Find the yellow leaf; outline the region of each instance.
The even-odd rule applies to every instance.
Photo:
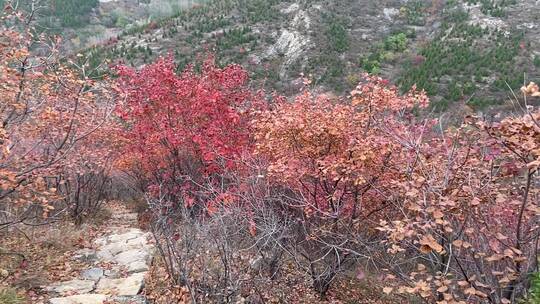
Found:
[[[456,240],[452,242],[453,245],[459,248],[462,247],[463,243],[463,241],[461,240]]]
[[[433,250],[438,253],[442,253],[443,251],[443,247],[435,240],[433,236],[429,235],[423,237],[420,241],[421,246],[420,249],[423,253],[428,253],[432,250]]]
[[[442,286],[438,288],[437,291],[438,292],[442,293],[447,291],[448,289],[448,287],[446,286]]]
[[[439,210],[435,210],[433,213],[433,216],[435,219],[439,219],[443,218],[444,214]]]

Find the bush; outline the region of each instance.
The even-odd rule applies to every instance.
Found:
[[[406,19],[408,24],[412,25],[421,26],[425,24],[425,15],[424,11],[426,7],[425,3],[421,1],[416,0],[414,1],[410,1],[400,9],[400,14]]]
[[[114,154],[112,147],[120,142],[113,135],[116,126],[110,115],[113,97],[106,79],[98,83],[88,75],[85,79],[81,70],[57,57],[57,52],[42,47],[39,52],[28,51],[38,45],[47,45],[47,39],[33,35],[32,20],[17,19],[12,14],[2,18],[8,21],[0,24],[0,40],[7,41],[0,53],[6,60],[0,63],[0,72],[4,83],[0,90],[0,95],[4,96],[0,119],[4,122],[0,128],[0,209],[3,215],[0,221],[0,230],[6,229],[13,225],[21,224],[38,225],[62,214],[65,207],[71,208],[70,203],[66,206],[60,185],[70,187],[80,182],[71,174],[89,175],[107,166]],[[32,62],[43,62],[39,66],[33,65]],[[26,28],[21,32],[14,29]],[[16,24],[12,29],[8,24]]]
[[[540,55],[535,55],[533,62],[536,67],[539,68],[540,68]]]
[[[347,30],[343,21],[340,20],[333,16],[327,21],[326,37],[327,37],[329,47],[334,51],[339,53],[343,53],[349,49],[349,39]]]
[[[482,302],[507,303],[511,299],[524,297],[529,283],[529,273],[536,263],[536,222],[539,210],[533,205],[538,193],[537,171],[540,166],[540,129],[536,128],[540,113],[529,106],[523,116],[512,116],[493,124],[470,117],[463,126],[444,130],[437,129],[438,121],[421,116],[429,101],[424,92],[410,91],[404,94],[383,79],[365,75],[348,100],[314,95],[305,89],[293,102],[275,95],[272,102],[265,106],[262,96],[248,89],[246,72],[238,66],[217,67],[212,58],[177,75],[171,58],[162,59],[139,70],[120,68],[118,83],[125,100],[117,111],[125,125],[124,136],[130,140],[123,155],[124,166],[137,177],[146,195],[152,218],[151,227],[168,272],[175,285],[186,286],[193,299],[202,302],[236,302],[245,290],[257,290],[257,282],[268,282],[279,275],[283,262],[310,278],[313,290],[324,298],[337,279],[361,261],[387,273],[384,292],[419,297],[430,303],[443,299],[449,303]],[[531,84],[522,91],[531,96],[540,96],[537,85]],[[471,90],[454,82],[455,95]]]
[[[531,275],[531,285],[529,289],[529,293],[526,302],[527,303],[531,304],[540,303],[540,273],[538,272],[537,272]]]
[[[21,304],[26,303],[26,300],[15,291],[17,290],[10,288],[0,288],[0,303],[5,304]]]
[[[407,49],[408,41],[407,37],[405,33],[400,33],[393,35],[386,38],[385,43],[385,49],[388,50],[396,52],[401,52]]]
[[[382,139],[385,130],[402,130],[414,127],[395,117],[391,113],[410,110],[413,106],[423,106],[424,96],[415,94],[400,96],[395,88],[385,84],[381,79],[366,77],[362,91],[353,92],[352,104],[335,103],[324,96],[316,97],[305,91],[292,103],[285,100],[276,104],[274,109],[262,113],[255,121],[255,139],[257,143],[257,153],[268,160],[268,176],[275,183],[288,190],[288,199],[283,202],[290,210],[291,217],[301,219],[293,223],[295,240],[285,245],[294,259],[312,280],[314,290],[324,297],[336,277],[356,262],[359,257],[351,253],[372,250],[371,245],[377,247],[377,236],[369,222],[382,215],[385,193],[385,180],[394,174],[394,162],[399,163],[401,152],[396,143]]]

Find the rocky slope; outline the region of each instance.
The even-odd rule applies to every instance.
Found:
[[[301,84],[301,75],[309,76],[321,91],[329,91],[341,94],[353,88],[363,71],[380,74],[399,84],[405,91],[415,83],[430,94],[438,110],[445,110],[451,106],[460,105],[477,110],[497,105],[508,95],[509,87],[517,90],[526,79],[536,80],[540,74],[540,26],[537,21],[540,16],[537,0],[504,1],[468,0],[430,1],[406,0],[345,0],[339,1],[309,0],[214,0],[160,21],[132,27],[104,44],[87,50],[86,55],[92,63],[107,59],[136,66],[142,65],[159,55],[173,54],[181,68],[206,51],[214,52],[222,64],[239,63],[248,69],[256,81],[285,94],[296,94]]]

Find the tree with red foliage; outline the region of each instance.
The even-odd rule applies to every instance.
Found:
[[[222,175],[225,171],[238,169],[238,161],[242,155],[251,151],[250,130],[248,123],[250,118],[249,109],[257,106],[259,95],[251,92],[247,86],[248,75],[240,66],[233,65],[222,68],[217,67],[212,57],[205,60],[200,67],[200,74],[193,65],[179,75],[175,74],[176,68],[171,57],[162,58],[138,71],[124,67],[119,68],[119,86],[124,100],[118,107],[118,114],[127,126],[124,135],[129,142],[124,159],[125,163],[138,168],[146,180],[148,189],[155,192],[167,192],[171,201],[184,202],[188,207],[194,204],[208,204],[208,198],[201,194],[203,185],[214,182],[223,183]]]
[[[236,226],[216,226],[221,233],[209,232],[212,221],[216,224],[224,218],[231,218],[233,203],[238,201],[239,176],[249,174],[250,169],[244,165],[243,159],[252,154],[253,146],[250,127],[251,111],[258,108],[261,96],[248,88],[248,74],[240,67],[234,64],[220,69],[210,56],[199,66],[190,66],[180,74],[174,73],[177,69],[170,56],[138,70],[120,67],[118,83],[123,100],[118,106],[117,111],[125,126],[122,136],[128,141],[122,158],[123,166],[140,181],[152,214],[151,228],[169,274],[176,284],[180,284],[188,288],[193,299],[215,297],[217,302],[226,302],[236,290],[239,278],[243,272],[233,262],[232,232],[242,228],[238,220]],[[213,255],[217,255],[222,268],[215,267],[216,274],[207,269],[206,260],[199,255],[203,249],[211,260]],[[228,217],[222,213],[226,208]]]

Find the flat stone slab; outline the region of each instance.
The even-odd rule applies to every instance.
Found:
[[[86,262],[93,262],[97,260],[97,256],[96,251],[91,249],[86,248],[84,249],[78,250],[73,257],[74,260],[78,260]]]
[[[154,247],[150,240],[151,234],[136,228],[130,228],[125,226],[113,227],[108,228],[108,234],[95,240],[92,249],[83,249],[76,252],[73,258],[87,263],[89,268],[80,272],[78,279],[55,283],[45,288],[54,297],[49,300],[48,304],[103,304],[107,303],[124,304],[147,304],[145,297],[139,294],[144,286],[144,277],[150,266]],[[122,213],[114,218],[134,222],[138,218],[136,213]],[[102,263],[107,263],[107,267],[101,268]],[[127,272],[128,276],[122,277]]]
[[[102,277],[104,276],[104,270],[100,268],[91,268],[81,272],[81,278],[85,279],[83,280],[88,280],[97,281]]]
[[[49,300],[49,304],[100,304],[104,303],[107,298],[107,296],[106,295],[98,294],[82,294],[80,295],[76,295],[65,297],[57,298],[53,298]]]
[[[128,240],[136,238],[145,235],[145,233],[139,229],[135,228],[120,228],[116,233],[103,237],[96,239],[95,243],[101,244],[105,244],[117,242],[127,242]]]
[[[144,296],[139,295],[137,296],[119,296],[113,297],[109,300],[116,304],[144,304],[148,303],[145,298]]]
[[[114,295],[117,296],[136,296],[141,290],[144,284],[144,280],[145,272],[135,273],[125,278],[112,279],[108,278],[103,278],[98,282],[96,290],[97,293]]]
[[[51,291],[59,294],[64,295],[68,293],[73,294],[73,293],[80,294],[85,294],[91,292],[94,288],[96,282],[89,280],[85,280],[76,279],[68,281],[60,282],[53,284],[46,288],[47,291]]]
[[[139,249],[149,251],[152,247],[147,241],[146,236],[140,236],[129,240],[125,242],[116,242],[110,243],[106,245],[101,246],[101,247],[97,253],[98,257],[104,259],[110,259],[114,256],[122,252],[135,249]]]
[[[112,217],[116,219],[128,221],[135,222],[137,221],[138,217],[137,213],[120,213],[116,214],[112,214],[114,215]]]
[[[128,265],[134,262],[140,262],[149,263],[150,261],[150,253],[148,250],[140,249],[133,249],[131,250],[125,251],[120,253],[114,257],[115,262],[116,262],[121,265]]]
[[[149,270],[149,263],[148,263],[145,261],[135,261],[133,262],[123,266],[126,266],[128,273],[132,274],[130,273],[144,272]]]

